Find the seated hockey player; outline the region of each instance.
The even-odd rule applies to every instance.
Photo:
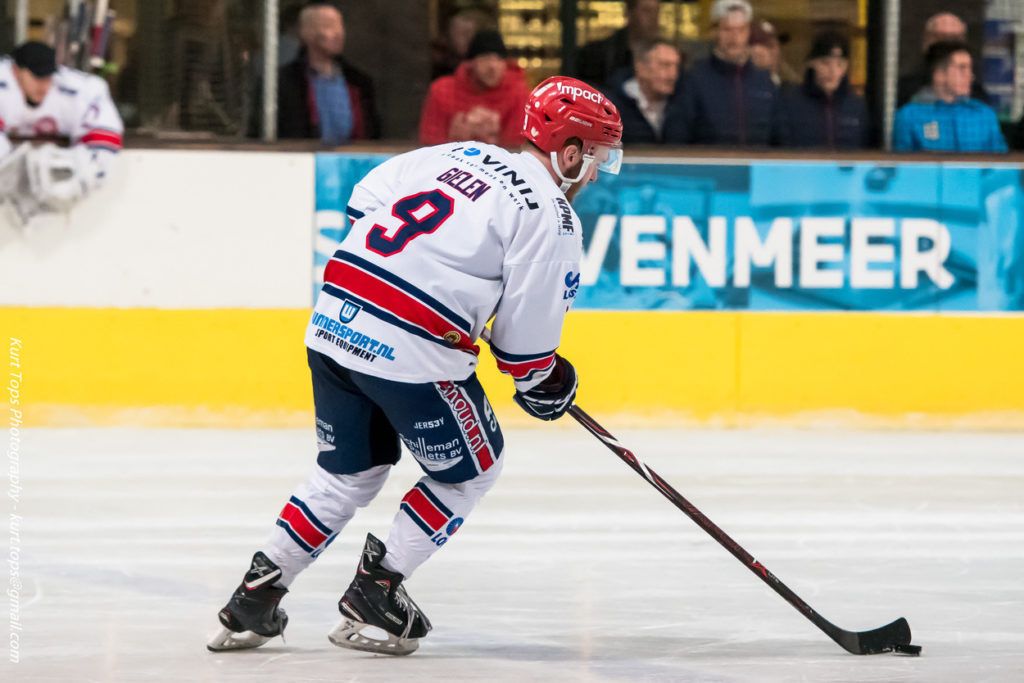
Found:
[[[385,543],[369,534],[352,582],[339,601],[341,621],[328,637],[337,646],[394,655],[411,654],[432,626],[406,591],[405,580],[455,534],[501,473],[504,441],[500,427],[475,373],[480,348],[475,343],[492,317],[491,350],[500,369],[514,378],[516,403],[542,421],[560,418],[571,406],[577,390],[576,370],[557,353],[564,316],[578,289],[582,244],[581,223],[568,202],[602,170],[617,174],[621,161],[621,121],[618,111],[601,93],[575,78],[551,77],[536,88],[528,99],[523,133],[527,149],[517,154],[482,142],[458,142],[420,149],[394,157],[370,172],[355,187],[346,211],[354,222],[325,271],[325,281],[306,332],[320,453],[313,473],[285,503],[269,541],[253,557],[249,571],[218,617],[224,628],[208,643],[212,651],[257,647],[283,632],[288,618],[279,605],[292,581],[332,542],[350,520],[379,493],[404,444],[426,474],[404,495]]]
[[[114,157],[122,147],[123,124],[110,95],[106,82],[100,77],[57,65],[54,49],[40,42],[26,42],[15,49],[11,55],[0,60],[0,198],[7,199],[19,220],[24,224],[41,211],[66,210],[99,186],[107,175]],[[57,141],[67,142],[68,147],[57,147]]]

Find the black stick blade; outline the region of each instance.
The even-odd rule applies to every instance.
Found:
[[[882,627],[869,631],[857,632],[841,631],[835,638],[836,642],[849,652],[855,654],[877,654],[891,652],[899,652],[907,654],[920,654],[920,647],[911,645],[911,633],[909,625],[906,619],[901,617],[895,621]]]

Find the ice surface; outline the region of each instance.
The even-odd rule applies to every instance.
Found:
[[[211,654],[203,646],[217,628],[215,618],[293,487],[309,471],[317,448],[308,431],[124,430],[28,430],[21,441],[22,492],[15,511],[21,516],[21,663],[0,660],[2,681],[663,681],[1024,681],[1024,435],[751,431],[702,432],[618,430],[613,432],[824,616],[847,630],[873,628],[905,615],[924,656],[853,656],[842,651],[589,435],[572,425],[508,431],[504,476],[455,537],[407,585],[436,628],[411,658],[385,658],[337,649],[325,637],[337,618],[336,601],[350,579],[367,530],[384,536],[402,494],[420,474],[412,459],[405,457],[376,501],[359,515],[317,563],[296,581],[284,603],[291,617],[286,639],[252,652]]]

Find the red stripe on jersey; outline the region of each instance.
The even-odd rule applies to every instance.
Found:
[[[388,311],[393,314],[426,330],[437,337],[445,339],[458,348],[477,355],[479,350],[468,337],[430,307],[394,286],[346,263],[331,259],[326,268],[324,278],[325,282],[338,286],[367,301]]]
[[[308,520],[300,509],[290,502],[287,502],[279,516],[283,520],[288,522],[294,532],[298,535],[312,548],[316,548],[320,545],[327,539],[327,535],[323,533],[319,530]]]
[[[526,377],[533,371],[546,369],[552,365],[554,361],[554,352],[551,355],[532,360],[517,362],[508,362],[495,357],[499,370],[504,373],[509,374],[515,379],[522,379]]]
[[[87,145],[94,144],[110,145],[120,150],[123,146],[123,139],[121,135],[112,131],[99,129],[94,129],[89,131],[81,138],[80,142]]]
[[[435,506],[420,490],[413,488],[403,497],[403,502],[407,503],[414,512],[429,526],[436,532],[446,525],[448,521],[448,517]]]
[[[493,457],[482,428],[478,423],[475,427],[470,429],[467,433],[467,439],[471,444],[475,438],[481,439],[481,445],[473,452],[479,462],[481,471],[486,471],[493,465],[494,461]]]

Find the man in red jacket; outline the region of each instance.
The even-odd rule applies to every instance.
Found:
[[[492,31],[480,31],[472,40],[466,58],[453,75],[439,78],[432,83],[423,108],[420,126],[420,141],[429,145],[450,141],[475,140],[508,147],[520,147],[521,141],[522,119],[526,101],[529,94],[523,70],[507,58],[507,50],[499,33]]]

